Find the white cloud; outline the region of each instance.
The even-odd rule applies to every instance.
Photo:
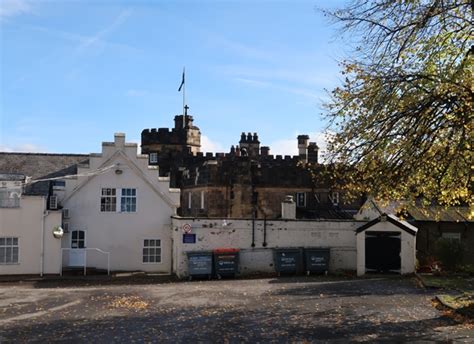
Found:
[[[275,155],[292,155],[290,156],[298,155],[297,141],[296,137],[301,134],[297,133],[294,138],[282,139],[275,141],[270,144],[270,154]],[[329,130],[324,132],[313,132],[308,134],[310,137],[310,142],[316,142],[319,148],[319,162],[324,162],[327,149],[327,138],[332,134]]]
[[[272,142],[269,146],[270,148],[270,154],[275,155],[292,155],[290,156],[298,155],[297,142],[296,138],[294,139],[283,139]]]
[[[22,0],[4,0],[0,1],[0,18],[12,17],[18,15],[31,12],[32,8],[29,2],[30,1]]]
[[[202,134],[201,139],[201,152],[226,152],[228,151],[224,149],[223,145],[218,142],[214,141],[213,141],[208,137]]]
[[[11,146],[0,144],[0,151],[3,152],[47,152],[47,150],[43,147],[33,144],[23,144],[12,146]]]

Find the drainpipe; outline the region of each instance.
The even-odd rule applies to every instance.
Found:
[[[48,214],[48,212],[46,208],[47,202],[46,197],[43,197],[43,205],[41,229],[41,243],[40,264],[40,276],[43,277],[44,273],[44,255],[45,237],[44,239],[45,233],[45,219]]]
[[[265,247],[267,246],[266,237],[267,231],[267,227],[266,216],[264,217],[264,221],[263,238],[263,242],[262,246]]]
[[[173,230],[173,226],[171,222],[170,227],[171,246],[170,263],[170,275],[174,274],[173,273],[174,267],[174,256],[175,252],[174,245]]]
[[[255,165],[253,165],[254,160],[250,160],[249,163],[251,182],[251,189],[252,217],[252,242],[251,246],[252,248],[256,246],[255,243],[255,221],[257,204],[257,200],[255,196],[255,186],[254,173],[254,169]]]
[[[251,247],[255,247],[255,214],[253,211],[252,220],[252,242]]]

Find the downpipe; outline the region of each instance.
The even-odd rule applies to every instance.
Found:
[[[262,246],[264,247],[268,247],[266,246],[268,245],[266,241],[267,231],[267,224],[266,215],[264,218],[263,238],[263,242]]]
[[[41,226],[41,243],[40,264],[40,276],[43,277],[44,273],[44,257],[45,237],[45,219],[48,214],[48,212],[46,208],[47,202],[45,197],[43,197],[42,217]]]
[[[251,246],[253,249],[256,245],[255,244],[255,214],[253,211],[252,222],[252,242]]]

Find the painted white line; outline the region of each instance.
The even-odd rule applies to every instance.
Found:
[[[6,324],[10,322],[21,320],[24,320],[44,315],[48,313],[64,309],[78,304],[82,301],[78,300],[77,300],[72,302],[71,302],[55,307],[46,310],[33,313],[30,313],[24,314],[10,318],[0,320],[0,325],[2,324]]]

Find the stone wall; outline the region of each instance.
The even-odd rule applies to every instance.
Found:
[[[271,221],[244,219],[208,219],[173,217],[172,221],[173,251],[173,271],[180,277],[187,276],[187,251],[207,251],[219,248],[240,248],[240,272],[244,275],[256,273],[274,273],[273,248],[304,247],[330,247],[330,259],[329,270],[333,272],[337,270],[356,270],[356,238],[355,229],[365,223],[356,221],[317,221],[285,220]],[[183,244],[183,227],[186,223],[192,227],[192,234],[196,234],[196,244]]]

